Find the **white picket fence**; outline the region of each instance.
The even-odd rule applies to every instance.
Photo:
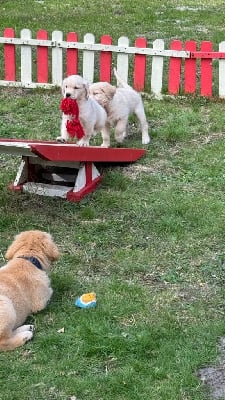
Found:
[[[153,40],[152,47],[148,47],[147,42],[144,38],[136,38],[135,46],[131,46],[128,38],[124,36],[120,37],[116,45],[112,45],[112,38],[106,35],[101,37],[100,43],[96,43],[94,34],[88,33],[84,35],[82,43],[75,38],[79,36],[73,32],[68,33],[65,41],[63,31],[53,31],[50,39],[47,31],[38,31],[36,37],[32,39],[32,31],[24,28],[20,33],[20,37],[16,38],[13,28],[6,28],[0,40],[0,51],[2,46],[3,61],[0,59],[0,65],[4,65],[0,73],[0,86],[7,86],[31,88],[49,88],[60,86],[64,77],[73,73],[79,73],[91,83],[95,80],[106,80],[110,82],[112,78],[111,73],[114,65],[122,79],[129,82],[137,90],[143,90],[147,87],[157,97],[161,97],[163,86],[163,82],[167,81],[169,94],[190,93],[195,94],[199,91],[200,95],[225,97],[225,42],[219,43],[219,51],[213,51],[213,46],[210,41],[201,42],[200,51],[197,51],[197,44],[193,41],[189,41],[183,44],[180,40],[171,41],[170,49],[165,49],[165,41],[161,39]],[[217,77],[218,84],[214,85],[214,77],[213,62],[214,58],[218,60]],[[212,93],[216,85],[218,93]],[[165,68],[165,60],[168,61]],[[164,73],[168,74],[165,79]]]

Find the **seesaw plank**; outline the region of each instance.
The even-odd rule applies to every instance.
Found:
[[[31,144],[31,149],[33,153],[37,155],[41,158],[52,161],[69,161],[92,162],[133,162],[137,160],[146,154],[146,149],[126,148],[114,148],[90,147],[80,147],[75,145],[67,144],[58,144],[54,145],[40,144],[36,144]]]
[[[28,140],[6,139],[2,138],[0,141],[0,152],[2,152],[24,156],[38,156],[43,159],[51,161],[74,162],[72,161],[87,162],[134,162],[146,154],[146,149],[126,148],[104,148],[96,146],[84,147],[80,147],[72,143],[62,144],[55,141]]]

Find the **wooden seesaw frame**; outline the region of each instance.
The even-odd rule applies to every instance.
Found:
[[[16,191],[27,192],[34,194],[64,198],[72,202],[78,202],[87,194],[94,191],[96,187],[100,182],[102,178],[94,163],[126,163],[135,162],[146,153],[146,149],[126,148],[104,148],[95,146],[85,147],[80,147],[75,144],[71,143],[62,144],[57,142],[29,140],[3,139],[0,139],[0,151],[9,154],[21,156],[22,160],[17,172],[14,183],[9,186],[11,190]]]

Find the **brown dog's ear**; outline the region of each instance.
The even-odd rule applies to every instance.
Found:
[[[14,240],[8,248],[6,252],[5,257],[7,260],[11,260],[19,249],[24,246],[25,243],[22,237],[21,238],[21,234],[19,234],[14,237]],[[19,238],[20,240],[17,239]]]
[[[103,92],[107,98],[107,99],[111,101],[114,96],[116,92],[116,87],[113,86],[109,84],[106,85],[101,88]]]
[[[46,234],[46,239],[44,242],[44,251],[49,260],[54,261],[58,259],[60,255],[58,248],[54,242],[51,235],[47,233]]]

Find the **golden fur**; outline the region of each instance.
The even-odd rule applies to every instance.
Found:
[[[107,121],[106,126],[102,134],[105,147],[110,147],[110,126],[115,127],[115,139],[118,143],[122,143],[127,134],[126,130],[127,130],[128,121],[130,114],[135,114],[139,121],[141,126],[142,136],[142,144],[148,144],[150,141],[150,137],[148,131],[148,124],[145,113],[141,95],[119,77],[116,70],[114,68],[114,73],[121,87],[117,87],[113,86],[107,82],[100,82],[94,83],[89,87],[90,97],[94,98],[102,107],[104,107],[107,113]]]
[[[0,351],[11,350],[25,343],[33,337],[33,325],[22,325],[31,313],[35,313],[45,308],[51,297],[53,291],[50,285],[50,280],[46,272],[49,270],[51,262],[57,260],[59,256],[59,251],[50,234],[36,230],[22,232],[17,235],[12,243],[9,247],[6,253],[6,259],[9,260],[7,264],[0,268]],[[34,257],[41,263],[42,269],[38,269],[32,262],[23,258],[17,258],[22,256]]]

